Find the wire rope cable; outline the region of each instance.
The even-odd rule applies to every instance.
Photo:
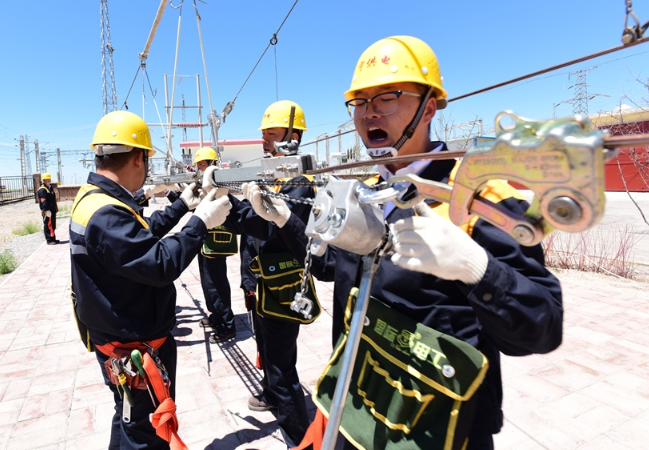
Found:
[[[152,95],[152,99],[154,103],[159,120],[160,125],[161,124],[163,131],[165,139],[167,138],[167,134],[171,134],[171,129],[165,129],[165,126],[163,121],[162,120],[158,105],[156,99],[156,91],[153,90],[148,73],[145,66],[144,68],[144,73],[146,74],[146,78]]]
[[[278,78],[277,59],[277,46],[275,45],[273,45],[274,54],[275,70],[275,74],[276,94],[276,101],[279,101],[278,90]]]
[[[143,65],[139,65],[133,80],[122,105],[121,109],[124,109],[129,110],[127,102],[134,84],[136,81],[139,73]]]
[[[220,165],[221,157],[218,142],[218,129],[220,125],[217,122],[217,117],[213,107],[211,92],[206,61],[202,36],[202,32],[200,24],[201,20],[202,20],[197,7],[196,0],[194,0],[193,5],[195,9],[198,33],[205,78],[205,82],[207,90],[208,102],[210,110],[210,128],[212,136],[213,147],[217,153],[219,163]]]
[[[646,38],[639,39],[631,43],[611,48],[575,59],[553,66],[515,78],[468,93],[447,100],[448,103],[466,98],[502,87],[540,75],[582,62],[583,62],[628,48],[643,43],[649,42],[649,37],[644,37]]]
[[[288,12],[281,24],[277,30],[273,35],[267,46],[256,63],[232,101],[234,103],[243,89],[254,72],[268,50],[271,45],[275,45],[277,42],[277,36],[290,15],[297,4],[299,0],[295,0],[295,1],[291,8]],[[274,40],[275,44],[272,44]]]
[[[171,7],[179,10],[179,14],[177,30],[176,47],[175,53],[174,68],[172,83],[172,90],[171,101],[169,107],[169,112],[168,117],[169,121],[168,128],[169,132],[167,135],[167,172],[170,173],[171,165],[170,161],[173,160],[172,145],[172,135],[171,131],[173,122],[173,115],[175,96],[177,73],[178,59],[180,39],[182,18],[182,7],[185,0],[182,0],[179,6],[175,7],[170,3]]]

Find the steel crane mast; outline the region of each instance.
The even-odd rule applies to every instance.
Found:
[[[101,44],[102,66],[102,90],[103,112],[104,115],[112,111],[117,110],[117,94],[115,84],[113,60],[112,56],[114,51],[111,41],[108,8],[107,0],[100,0],[100,9],[101,17],[100,21],[101,31]]]

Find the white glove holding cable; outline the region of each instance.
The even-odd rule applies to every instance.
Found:
[[[202,181],[202,188],[204,192],[208,193],[216,187],[214,180],[214,172],[219,168],[215,166],[210,166],[203,172]]]
[[[201,202],[201,193],[199,189],[197,189],[197,183],[193,182],[184,189],[180,196],[180,198],[187,206],[190,211],[195,210]]]
[[[52,215],[51,211],[47,210],[49,211],[45,211],[45,215],[48,217],[51,217]]]
[[[216,190],[214,190],[206,195],[195,210],[194,215],[202,220],[205,224],[208,230],[223,224],[230,211],[232,206],[227,196],[215,200]]]
[[[159,184],[161,185],[144,185],[143,188],[144,193],[147,198],[150,198],[156,194],[161,192],[165,192],[169,190],[175,190],[178,188],[174,185]]]
[[[253,182],[241,184],[244,197],[249,200],[254,210],[259,216],[268,221],[273,222],[281,229],[286,224],[291,215],[291,211],[283,200],[276,198],[262,195],[260,186]]]
[[[419,216],[399,220],[391,225],[393,248],[395,252],[391,259],[393,263],[405,269],[430,274],[446,280],[458,280],[468,284],[477,284],[485,274],[488,263],[488,257],[486,251],[467,234],[451,222],[443,218],[428,207],[424,202],[414,207]]]

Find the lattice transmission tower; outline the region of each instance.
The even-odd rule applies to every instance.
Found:
[[[108,8],[107,0],[100,0],[100,6],[101,18],[100,22],[101,30],[101,44],[102,66],[102,90],[103,112],[104,115],[112,111],[117,110],[117,94],[115,86],[113,59],[113,55],[114,49],[111,42]]]
[[[586,78],[587,74],[597,67],[590,67],[590,68],[579,70],[574,72],[570,72],[570,77],[575,76],[576,80],[574,87],[574,94],[572,99],[573,103],[573,114],[581,114],[588,115],[588,105],[589,97],[587,89]]]

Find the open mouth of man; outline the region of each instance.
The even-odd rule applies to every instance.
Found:
[[[367,137],[371,144],[384,144],[388,137],[387,132],[377,127],[369,127],[367,133]]]

